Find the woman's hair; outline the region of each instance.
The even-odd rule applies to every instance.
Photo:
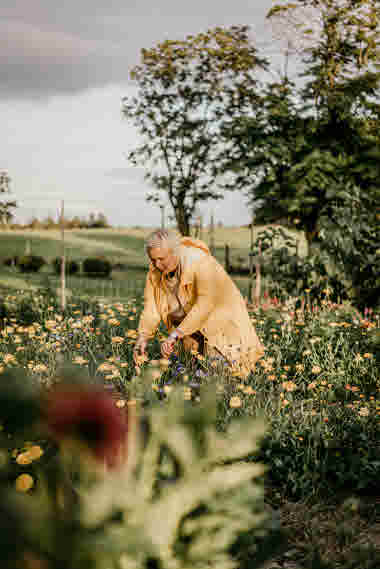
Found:
[[[177,254],[179,247],[181,243],[181,237],[176,231],[172,230],[158,229],[153,232],[146,238],[145,243],[145,251],[149,256],[149,250],[153,248],[159,248],[165,246],[172,250],[174,254]]]

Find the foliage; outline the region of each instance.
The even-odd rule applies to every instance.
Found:
[[[324,291],[328,290],[331,299],[335,302],[349,299],[360,309],[375,307],[379,300],[379,290],[380,258],[378,253],[379,231],[375,223],[367,224],[368,216],[359,199],[354,210],[346,206],[329,207],[329,213],[321,216],[321,235],[318,247],[313,247],[310,255],[304,259],[299,253],[297,239],[280,228],[272,227],[259,231],[252,253],[255,259],[260,260],[261,270],[265,280],[266,289],[277,296],[284,298],[289,295],[300,296],[305,289],[309,291],[309,299],[313,302],[325,297]],[[279,239],[283,240],[280,246],[275,246]],[[377,212],[373,212],[371,217],[375,218]],[[262,254],[259,258],[260,247]],[[365,248],[366,254],[362,254]]]
[[[17,207],[16,201],[12,200],[3,200],[4,196],[1,194],[6,194],[10,193],[10,185],[11,179],[8,173],[4,171],[0,171],[0,195],[1,199],[0,204],[0,223],[8,223],[13,217],[12,209]]]
[[[69,275],[72,275],[78,273],[79,269],[79,264],[74,260],[66,260],[65,265],[65,273]],[[54,268],[55,273],[58,275],[62,274],[61,273],[62,258],[60,257],[56,257],[53,261],[52,263]]]
[[[182,389],[173,392],[168,405],[154,405],[141,415],[137,400],[137,415],[132,404],[128,408],[128,441],[126,462],[105,471],[89,452],[95,443],[94,434],[80,426],[84,410],[82,405],[80,414],[65,406],[68,389],[90,403],[85,414],[99,438],[103,432],[98,427],[122,426],[123,413],[109,395],[80,376],[66,372],[58,388],[49,391],[30,389],[31,378],[24,374],[19,383],[11,373],[0,386],[1,418],[3,423],[4,411],[14,419],[21,420],[20,404],[34,412],[28,422],[28,439],[32,435],[40,437],[37,443],[21,443],[26,424],[16,422],[11,437],[2,437],[1,442],[5,454],[1,467],[2,513],[11,524],[12,534],[4,528],[1,542],[3,559],[5,550],[13,564],[25,554],[53,569],[69,568],[138,567],[203,567],[209,563],[228,568],[239,567],[239,562],[230,550],[240,535],[249,533],[250,567],[259,567],[274,551],[266,545],[270,532],[268,516],[264,512],[262,475],[264,471],[263,465],[244,462],[244,457],[257,448],[264,431],[262,422],[247,419],[235,422],[223,436],[215,430],[215,395],[210,387],[202,394],[202,403],[195,406],[183,400]],[[69,443],[61,428],[57,440],[59,447],[55,455],[48,451],[57,432],[51,430],[50,418],[53,408],[73,441]],[[18,446],[12,457],[9,451],[12,443]],[[15,464],[22,468],[22,474],[13,468]],[[260,557],[254,554],[260,545]],[[11,488],[14,483],[19,495]]]
[[[221,152],[220,141],[220,129],[223,122],[250,112],[257,102],[257,72],[265,67],[265,61],[259,57],[248,36],[248,28],[244,26],[233,26],[229,28],[216,28],[181,41],[168,40],[151,49],[142,49],[141,63],[132,70],[131,79],[137,83],[137,96],[123,99],[123,114],[136,126],[143,142],[129,154],[129,159],[134,165],[141,164],[150,170],[147,176],[155,190],[148,198],[159,203],[161,192],[165,192],[173,209],[178,228],[182,234],[189,235],[191,220],[199,201],[222,198],[215,186],[215,169]]]
[[[25,273],[32,272],[38,272],[41,268],[46,262],[43,257],[36,255],[23,255],[17,258],[17,265],[21,272]]]
[[[88,258],[83,261],[83,272],[87,275],[91,277],[109,277],[112,271],[112,266],[110,262],[106,258],[102,257],[95,257],[93,258]]]

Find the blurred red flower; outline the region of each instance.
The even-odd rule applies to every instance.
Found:
[[[49,431],[56,440],[60,441],[66,438],[75,439],[85,443],[98,460],[106,463],[108,467],[114,467],[121,463],[126,457],[126,444],[128,427],[126,410],[119,409],[111,395],[98,388],[79,388],[75,386],[61,386],[51,391],[48,396],[46,407],[46,420]]]

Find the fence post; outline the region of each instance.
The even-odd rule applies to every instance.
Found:
[[[249,265],[249,279],[248,296],[248,300],[251,305],[253,302],[253,266],[254,264],[253,259],[254,237],[254,224],[253,217],[252,215],[252,220],[250,226],[250,242]]]
[[[66,289],[65,276],[65,242],[64,227],[65,223],[64,216],[64,200],[62,200],[61,209],[60,221],[61,229],[62,249],[61,264],[61,303],[62,311],[64,311],[66,306],[66,292],[65,287]]]
[[[260,305],[261,289],[261,269],[260,265],[261,253],[261,240],[259,240],[258,245],[258,256],[256,260],[255,266],[256,272],[256,277],[255,298],[255,303],[258,307]]]
[[[225,269],[228,274],[230,271],[230,255],[229,245],[227,244],[225,244]]]

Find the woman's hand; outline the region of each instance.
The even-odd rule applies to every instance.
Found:
[[[134,347],[133,356],[134,361],[135,365],[139,366],[146,358],[146,354],[147,340],[143,337],[139,337],[136,342]]]
[[[178,339],[181,339],[184,335],[181,330],[177,328],[177,329],[172,332],[167,339],[162,345],[161,348],[161,352],[163,357],[168,358],[171,354]]]

